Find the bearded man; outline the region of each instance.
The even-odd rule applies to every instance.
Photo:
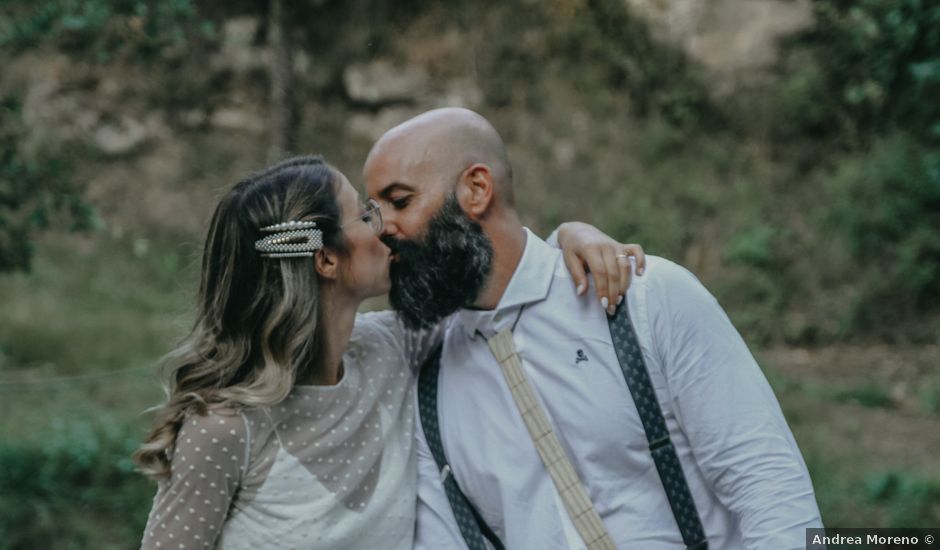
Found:
[[[668,260],[648,256],[645,276],[634,278],[623,303],[598,303],[573,290],[559,253],[523,226],[515,209],[511,167],[504,143],[490,123],[470,110],[449,108],[426,112],[390,130],[374,145],[363,169],[369,196],[382,203],[383,241],[393,250],[391,304],[411,327],[424,328],[452,314],[440,353],[422,370],[418,398],[419,503],[416,547],[424,549],[471,548],[551,549],[608,548],[804,548],[805,528],[822,526],[809,473],[770,387],[744,343],[717,302],[689,272]],[[630,269],[626,255],[610,259],[609,270]]]

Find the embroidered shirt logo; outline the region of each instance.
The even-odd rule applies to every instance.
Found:
[[[576,358],[575,363],[576,365],[582,362],[586,362],[589,360],[588,358],[582,349],[578,349],[576,353]]]

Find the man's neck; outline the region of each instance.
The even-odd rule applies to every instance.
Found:
[[[493,222],[491,226],[484,228],[493,245],[493,255],[492,268],[486,284],[473,304],[474,308],[485,310],[494,310],[499,303],[522,258],[526,243],[527,235],[521,223],[514,217],[510,219]]]

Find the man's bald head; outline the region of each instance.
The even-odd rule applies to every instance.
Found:
[[[429,111],[410,119],[386,132],[374,145],[366,161],[367,168],[380,157],[393,158],[404,168],[420,170],[428,174],[436,174],[442,182],[450,183],[464,170],[476,163],[487,165],[492,175],[496,197],[511,207],[514,202],[512,186],[512,171],[505,145],[495,128],[482,116],[470,110],[462,108],[442,108]]]

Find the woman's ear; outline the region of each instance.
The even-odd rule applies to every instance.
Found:
[[[323,248],[316,251],[314,257],[315,267],[318,274],[323,278],[331,280],[335,280],[338,276],[339,258],[338,254],[330,249]]]
[[[480,163],[475,163],[462,173],[457,198],[462,208],[471,219],[478,220],[485,217],[492,204],[494,197],[494,182],[492,173],[487,165]]]

